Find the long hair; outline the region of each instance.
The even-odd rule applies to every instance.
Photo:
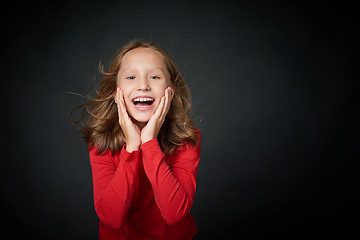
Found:
[[[104,71],[103,67],[99,64],[100,71],[104,75],[100,80],[100,85],[95,98],[88,97],[86,102],[74,108],[70,115],[70,120],[74,125],[87,119],[86,123],[81,125],[79,129],[83,136],[84,141],[88,144],[90,149],[96,146],[98,154],[103,154],[110,149],[113,154],[120,151],[125,143],[125,137],[118,121],[118,117],[117,106],[114,98],[117,87],[117,75],[120,69],[122,60],[125,54],[134,49],[140,47],[150,48],[162,54],[164,57],[165,64],[170,75],[170,81],[175,92],[170,109],[162,126],[157,137],[161,148],[164,153],[168,155],[174,152],[177,148],[189,143],[194,146],[198,143],[199,139],[196,128],[191,119],[192,108],[191,107],[191,94],[189,88],[172,60],[167,53],[156,44],[139,40],[132,40],[121,49],[112,62],[108,71]],[[72,117],[73,113],[81,108],[85,108],[82,112],[79,121],[73,121]]]

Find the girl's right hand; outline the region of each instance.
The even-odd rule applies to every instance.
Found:
[[[118,111],[119,123],[123,132],[125,136],[126,146],[126,151],[130,152],[141,149],[140,148],[141,142],[140,131],[139,127],[131,120],[127,112],[126,108],[122,91],[118,88],[117,87],[117,92],[115,97],[115,101],[117,104]]]

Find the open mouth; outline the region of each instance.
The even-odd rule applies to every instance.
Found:
[[[154,99],[150,97],[137,97],[132,100],[132,101],[134,105],[140,107],[145,106],[143,107],[150,106],[154,103]]]

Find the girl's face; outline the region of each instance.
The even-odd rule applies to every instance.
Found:
[[[161,97],[165,95],[165,89],[171,86],[170,75],[167,69],[164,61],[164,57],[161,53],[149,48],[139,47],[127,52],[122,59],[120,69],[117,76],[117,86],[123,91],[125,104],[129,115],[138,122],[143,123],[148,122],[150,118],[156,110],[160,102]]]

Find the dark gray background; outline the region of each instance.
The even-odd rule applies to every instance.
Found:
[[[94,80],[101,79],[97,67],[100,60],[107,66],[113,53],[129,40],[137,37],[157,42],[167,49],[183,72],[193,94],[194,117],[203,120],[198,126],[202,133],[202,151],[198,174],[198,188],[192,211],[200,233],[196,239],[223,239],[228,236],[243,238],[278,236],[292,238],[299,236],[352,236],[358,233],[358,224],[350,219],[358,214],[355,177],[355,163],[359,158],[359,138],[358,69],[355,65],[358,26],[355,20],[355,7],[346,3],[308,3],[296,1],[270,3],[266,1],[217,2],[125,1],[108,2],[102,1],[98,3],[70,3],[37,5],[33,3],[12,3],[3,8],[3,57],[2,104],[6,109],[1,121],[3,129],[1,170],[3,220],[7,231],[39,239],[97,239],[98,222],[93,205],[91,172],[86,145],[75,127],[69,123],[69,112],[83,99],[63,93],[71,91],[83,94],[94,93]]]

